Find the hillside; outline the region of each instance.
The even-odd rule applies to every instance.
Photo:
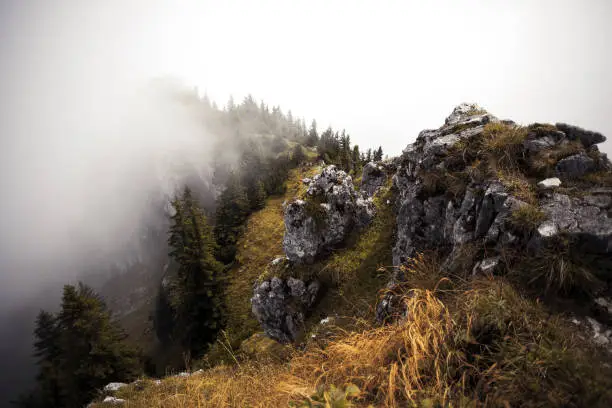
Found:
[[[439,129],[422,131],[399,158],[365,165],[360,184],[334,166],[303,165],[291,171],[284,196],[269,197],[264,208],[252,214],[238,240],[236,262],[228,276],[227,300],[229,320],[216,345],[200,363],[202,369],[157,380],[143,379],[117,389],[107,404],[119,397],[127,407],[232,407],[461,406],[606,407],[612,405],[611,325],[612,215],[612,164],[595,146],[606,139],[600,134],[561,123],[523,126],[497,118],[476,105],[463,104],[456,108]]]

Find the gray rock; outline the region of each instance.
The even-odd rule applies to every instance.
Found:
[[[363,170],[360,190],[365,197],[369,197],[373,196],[380,187],[384,185],[387,179],[386,171],[383,166],[374,162],[369,162],[364,166]]]
[[[561,185],[561,181],[559,178],[553,177],[555,178],[548,178],[541,181],[537,183],[537,186],[542,189],[550,189],[555,187],[559,187]]]
[[[254,285],[254,294],[251,299],[252,311],[260,323],[266,335],[282,343],[292,342],[298,337],[302,330],[305,317],[309,308],[314,304],[321,285],[317,281],[313,281],[308,284],[298,279],[290,277],[286,281],[274,276],[272,279]]]
[[[128,385],[126,383],[118,382],[112,382],[108,384],[102,389],[106,392],[115,392],[124,387]]]
[[[125,403],[125,400],[111,396],[107,396],[102,402],[108,404],[116,405],[120,405]]]
[[[488,123],[493,117],[476,104],[472,103],[462,103],[453,109],[453,112],[445,119],[445,126],[449,127],[450,126],[467,123],[484,124]]]
[[[597,207],[602,209],[606,209],[612,207],[612,195],[589,195],[584,197],[583,196],[583,201],[588,205]]]
[[[530,153],[535,153],[545,149],[549,149],[554,147],[559,144],[568,142],[564,132],[557,130],[550,130],[546,127],[540,126],[538,124],[534,124],[530,127],[530,131],[527,136],[525,141],[523,143],[525,150]]]
[[[556,126],[557,128],[565,133],[570,140],[580,140],[585,147],[589,147],[595,144],[598,144],[606,141],[606,137],[600,133],[586,130],[579,127],[566,124],[562,123],[557,123]]]
[[[596,166],[594,160],[583,152],[567,157],[559,161],[556,166],[556,171],[559,176],[570,178],[578,178],[594,170]]]
[[[612,221],[607,212],[596,206],[589,205],[589,199],[572,198],[562,194],[554,194],[542,201],[541,208],[549,218],[539,226],[538,231],[542,238],[549,238],[555,236],[562,231],[573,236],[580,247],[590,253],[603,254],[612,253]]]
[[[344,172],[332,165],[325,168],[322,173],[314,177],[309,184],[307,189],[308,201],[296,200],[286,205],[284,214],[285,230],[283,242],[286,255],[290,261],[298,263],[312,263],[318,257],[325,254],[335,246],[343,242],[353,229],[364,227],[370,223],[375,213],[375,208],[372,200],[363,198],[354,188],[351,177]]]
[[[284,261],[287,258],[282,257],[278,257],[274,259],[271,263],[271,265],[277,265]]]
[[[481,261],[477,262],[473,269],[472,274],[475,275],[489,275],[494,274],[499,265],[501,260],[500,256],[486,258]]]

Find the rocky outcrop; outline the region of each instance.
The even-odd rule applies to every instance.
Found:
[[[491,239],[496,239],[505,232],[500,230],[503,226],[503,220],[515,205],[505,205],[508,195],[501,183],[495,181],[479,184],[473,183],[467,187],[464,195],[459,199],[449,199],[445,192],[431,196],[424,193],[424,183],[423,174],[431,170],[444,169],[444,159],[450,148],[461,140],[482,134],[485,124],[500,121],[476,105],[463,104],[456,107],[440,129],[422,131],[415,142],[404,150],[401,163],[393,179],[395,188],[399,191],[399,202],[397,220],[397,238],[393,251],[393,264],[397,266],[403,263],[418,251],[442,247],[452,248],[466,243],[474,239],[487,236]]]
[[[570,156],[559,161],[556,166],[556,171],[558,175],[567,178],[578,178],[594,170],[596,166],[595,161],[582,151],[581,153]]]
[[[546,195],[542,200],[540,206],[548,218],[537,227],[538,234],[543,238],[552,238],[562,233],[573,238],[578,250],[596,254],[612,254],[612,218],[609,211],[612,203],[612,195],[595,193],[581,197],[572,197],[562,194],[552,193]]]
[[[285,280],[276,277],[254,284],[254,294],[251,300],[253,313],[260,323],[266,335],[282,343],[292,342],[297,339],[303,327],[304,320],[308,310],[316,300],[320,287],[319,282],[313,281],[307,284],[301,280],[290,277]]]
[[[477,274],[493,273],[500,268],[502,250],[514,247],[538,249],[562,234],[567,237],[575,249],[594,256],[608,256],[612,251],[612,190],[604,188],[576,188],[581,193],[573,197],[555,192],[561,185],[565,187],[589,173],[609,169],[610,163],[594,144],[606,139],[600,134],[567,125],[547,125],[535,124],[525,128],[525,135],[518,156],[523,163],[531,163],[542,157],[556,157],[547,153],[556,149],[568,149],[569,145],[578,152],[552,163],[551,171],[559,177],[545,179],[531,189],[533,195],[528,204],[512,189],[516,186],[489,173],[487,178],[472,170],[479,159],[471,157],[467,147],[468,142],[483,137],[487,123],[498,123],[502,126],[514,126],[513,122],[502,122],[476,105],[463,104],[454,109],[440,129],[422,131],[415,142],[404,149],[393,181],[398,193],[397,236],[393,251],[393,265],[398,266],[404,264],[419,252],[433,248],[443,256],[443,267],[452,272],[462,269]],[[535,231],[526,234],[513,220],[516,211],[534,214]],[[378,304],[377,317],[382,320],[391,315],[394,305],[392,296],[387,296]],[[482,259],[466,257],[466,244],[487,249],[487,257]],[[441,188],[431,188],[431,179],[438,181],[446,176],[452,181]],[[390,285],[402,280],[400,268]],[[575,142],[582,142],[582,147],[576,147]],[[457,188],[456,184],[463,182],[464,186]],[[461,154],[450,154],[459,150]]]
[[[300,263],[312,263],[318,257],[326,253],[334,247],[343,242],[350,233],[356,228],[361,228],[369,224],[374,215],[374,206],[372,200],[364,197],[354,189],[352,179],[343,171],[332,165],[325,168],[321,173],[309,181],[305,199],[297,199],[286,205],[284,218],[285,224],[284,247],[287,258],[293,262]]]
[[[579,127],[566,124],[562,123],[558,123],[554,126],[560,131],[570,140],[578,140],[587,148],[593,145],[605,142],[607,138],[600,133],[586,130]]]
[[[360,190],[362,194],[366,197],[370,197],[374,195],[378,189],[386,183],[387,177],[387,173],[385,168],[382,163],[370,162],[364,166],[363,170]]]
[[[462,104],[456,108],[439,129],[422,131],[415,142],[404,150],[401,163],[394,177],[394,184],[399,193],[399,209],[397,217],[397,238],[393,252],[393,264],[399,266],[418,251],[434,248],[446,248],[450,254],[445,265],[452,266],[452,256],[460,246],[473,241],[500,247],[517,242],[518,238],[515,230],[507,221],[512,212],[528,204],[511,194],[507,187],[498,179],[479,180],[472,177],[466,181],[465,193],[455,198],[443,191],[433,195],[424,191],[426,177],[431,171],[446,172],[450,166],[447,157],[450,148],[462,140],[477,136],[484,131],[483,124],[499,122],[497,118],[487,113],[476,105]],[[610,252],[612,244],[612,219],[609,214],[610,194],[604,192],[590,194],[582,198],[571,198],[549,191],[561,185],[559,178],[550,178],[539,183],[540,188],[545,191],[539,207],[547,216],[538,230],[545,236],[551,236],[561,231],[568,232],[580,237],[580,241],[596,252]],[[538,125],[531,126],[524,143],[525,155],[572,140],[582,140],[586,147],[593,148],[592,144],[606,139],[601,135],[566,125],[562,126],[571,136],[549,125]],[[585,151],[559,160],[555,167],[561,178],[574,179],[598,168],[595,161]]]

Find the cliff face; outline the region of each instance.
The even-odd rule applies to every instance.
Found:
[[[404,266],[422,252],[435,251],[445,273],[466,277],[487,274],[507,275],[531,286],[542,286],[544,294],[557,293],[570,297],[580,293],[580,300],[607,302],[608,290],[606,282],[612,277],[612,181],[610,160],[598,151],[596,144],[606,140],[603,135],[566,124],[535,124],[524,127],[507,120],[501,120],[474,104],[462,104],[456,107],[439,129],[421,131],[414,143],[407,146],[400,157],[384,163],[371,163],[364,167],[361,192],[354,191],[349,177],[330,166],[312,180],[307,180],[308,193],[285,206],[285,249],[288,260],[283,261],[283,279],[291,275],[292,265],[311,262],[326,255],[332,248],[345,242],[351,232],[367,225],[374,214],[370,198],[391,172],[396,200],[395,238],[393,244],[393,274],[388,286],[390,290],[377,305],[376,317],[381,322],[399,313],[392,288],[404,280]],[[282,341],[294,340],[319,290],[309,292],[308,301],[296,301],[291,289],[299,279],[290,277],[292,284],[279,278],[256,284],[252,308],[267,333]],[[272,291],[271,287],[286,289]]]

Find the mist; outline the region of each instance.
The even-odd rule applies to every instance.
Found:
[[[32,384],[34,366],[30,356],[34,318],[39,309],[54,310],[60,300],[61,285],[75,282],[86,274],[115,265],[127,264],[143,257],[140,239],[144,227],[160,220],[159,207],[187,180],[196,179],[205,185],[211,183],[212,146],[220,140],[205,127],[203,112],[197,101],[197,90],[178,78],[167,76],[134,75],[117,54],[112,58],[113,45],[105,44],[107,61],[88,55],[87,48],[74,43],[95,38],[98,32],[86,28],[87,21],[77,22],[79,16],[72,16],[73,26],[65,19],[31,19],[48,11],[57,17],[58,10],[45,10],[48,3],[40,3],[37,9],[16,8],[14,3],[2,7],[13,19],[3,25],[0,110],[0,296],[0,334],[3,340],[0,351],[3,367],[0,373],[0,400],[14,396]],[[19,14],[28,12],[27,19],[19,19]]]
[[[386,154],[397,155],[424,128],[438,127],[457,103],[477,102],[497,116],[526,124],[533,122],[566,122],[604,133],[609,138],[599,149],[612,154],[612,92],[611,24],[612,4],[607,0],[585,2],[544,0],[490,1],[373,2],[331,1],[290,2],[119,0],[76,2],[70,1],[0,0],[0,301],[0,327],[4,328],[2,354],[11,354],[17,341],[23,350],[29,346],[29,325],[13,319],[59,301],[59,286],[107,263],[128,262],[141,256],[138,238],[142,227],[159,215],[154,208],[190,177],[210,185],[212,160],[220,160],[212,147],[225,138],[205,128],[201,111],[188,101],[205,92],[222,107],[230,94],[238,101],[248,93],[307,118],[316,118],[320,127],[347,128],[353,142],[365,148],[381,144]],[[227,161],[233,161],[231,147],[227,147]]]
[[[55,98],[33,98],[27,106],[3,119],[3,134],[0,159],[2,190],[5,198],[0,205],[2,224],[0,231],[3,291],[10,288],[10,292],[0,294],[5,301],[26,296],[37,286],[50,279],[72,279],[80,264],[92,265],[101,260],[134,253],[140,227],[150,208],[152,201],[171,194],[182,179],[196,171],[205,179],[210,179],[208,165],[214,136],[204,131],[202,115],[194,107],[184,104],[158,86],[126,87],[121,92],[105,91],[102,83],[100,88],[92,91],[86,87],[54,93]]]

